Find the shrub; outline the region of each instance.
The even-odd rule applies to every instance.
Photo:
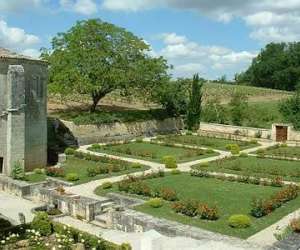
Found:
[[[99,144],[93,144],[91,147],[91,149],[97,151],[97,150],[101,150],[102,148],[103,147]]]
[[[32,229],[33,229],[39,232],[43,236],[49,236],[52,232],[52,225],[48,215],[46,212],[38,212],[35,216],[31,224]]]
[[[176,169],[173,169],[171,172],[172,175],[177,175],[181,174],[181,171]]]
[[[197,215],[198,205],[199,207],[199,202],[194,200],[185,200],[187,201],[182,201],[174,202],[171,207],[176,213],[180,213],[187,216],[191,217],[195,217]]]
[[[113,164],[115,165],[111,165],[109,168],[109,172],[115,172],[113,173],[120,172],[121,171],[121,167],[119,165]]]
[[[111,189],[113,185],[111,182],[105,182],[101,185],[102,189]]]
[[[164,200],[171,201],[175,201],[179,198],[177,198],[177,194],[175,190],[170,188],[162,188],[160,191],[160,197],[164,199]]]
[[[199,204],[197,211],[197,213],[201,219],[210,220],[216,220],[220,217],[219,216],[218,210],[216,206],[211,208],[206,204]]]
[[[282,187],[284,185],[283,178],[278,176],[274,178],[271,180],[271,186],[278,187]]]
[[[249,217],[246,215],[241,214],[239,215],[232,215],[228,220],[229,227],[230,226],[234,228],[246,228],[250,226],[251,225],[251,221]]]
[[[240,149],[239,145],[235,144],[228,144],[227,146],[226,144],[226,149],[230,151],[233,155],[238,155],[240,153]]]
[[[94,177],[98,175],[100,171],[98,167],[94,166],[89,166],[87,169],[87,173],[88,177]]]
[[[158,198],[152,198],[154,199],[149,199],[151,200],[147,201],[147,205],[148,205],[154,208],[159,208],[163,206],[163,202],[162,199]]]
[[[66,180],[68,181],[75,182],[73,181],[78,181],[80,179],[77,173],[70,173],[66,175]]]
[[[290,226],[294,232],[299,233],[300,233],[300,220],[299,218],[295,218],[291,220],[290,225]]]
[[[75,149],[73,148],[68,147],[70,148],[66,148],[64,152],[66,155],[74,155],[75,153]]]
[[[74,156],[80,159],[84,159],[85,155],[84,153],[79,151],[75,151],[74,154]]]
[[[134,169],[141,169],[142,168],[142,164],[138,163],[135,163],[131,164],[131,167]]]
[[[64,169],[63,168],[55,167],[48,167],[50,168],[46,168],[46,175],[52,177],[64,177],[65,175]]]
[[[177,168],[177,164],[176,159],[172,156],[167,156],[163,157],[162,161],[165,165],[166,168],[172,169]]]
[[[11,173],[11,177],[16,180],[24,180],[25,178],[25,173],[24,168],[20,162],[17,162],[13,165]]]

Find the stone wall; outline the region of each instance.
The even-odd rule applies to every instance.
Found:
[[[65,125],[77,139],[79,145],[83,145],[109,141],[114,140],[118,140],[126,138],[129,139],[139,136],[151,136],[157,134],[171,133],[178,132],[184,128],[183,121],[180,119],[171,118],[163,120],[153,120],[141,122],[122,123],[104,124],[98,126],[94,125],[76,125],[72,122],[68,121],[62,121]]]
[[[272,135],[272,133],[271,129],[264,129],[247,127],[243,127],[228,125],[209,123],[205,123],[203,121],[200,125],[200,129],[199,129],[198,133],[202,135],[209,135],[218,137],[222,138],[241,139],[244,137],[251,138],[256,138],[260,137],[262,139],[271,139]]]

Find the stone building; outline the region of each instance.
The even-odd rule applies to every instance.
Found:
[[[16,54],[4,49],[0,49],[0,174],[10,175],[12,167],[17,163],[21,163],[25,170],[29,171],[35,168],[40,168],[46,166],[47,160],[47,63],[43,61],[34,59]]]

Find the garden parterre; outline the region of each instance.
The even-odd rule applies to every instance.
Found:
[[[242,238],[246,238],[274,223],[297,208],[299,203],[298,196],[288,201],[261,218],[257,218],[251,215],[253,200],[258,199],[267,200],[276,195],[285,187],[281,188],[277,187],[248,184],[236,182],[231,182],[214,178],[198,178],[186,173],[182,174],[170,174],[153,177],[143,178],[137,181],[125,181],[114,185],[109,189],[104,189],[100,187],[95,191],[99,195],[104,195],[109,192],[119,192],[136,196],[146,199],[150,199],[155,198],[156,200],[135,207],[136,210],[161,218],[177,221],[181,223],[203,228],[208,230]],[[250,226],[243,228],[235,228],[229,225],[228,219],[233,215],[244,215],[250,218]]]
[[[103,145],[103,146],[96,144],[89,148],[89,150],[97,152],[105,153],[114,155],[130,157],[134,158],[147,160],[155,162],[164,163],[163,158],[167,156],[172,157],[176,160],[177,163],[186,162],[205,158],[218,155],[219,154],[210,149],[206,150],[202,149],[198,149],[174,146],[169,144],[160,144],[153,142],[154,143],[149,142],[137,141],[135,142],[126,142],[118,144]]]
[[[215,149],[222,150],[228,150],[228,146],[234,144],[238,145],[241,149],[245,149],[253,147],[260,146],[259,145],[256,140],[250,141],[243,141],[228,139],[223,139],[210,137],[206,137],[197,135],[191,135],[185,134],[187,135],[176,135],[158,136],[156,140],[156,141],[160,141],[168,143],[176,143],[181,144],[190,145]]]
[[[193,169],[203,170],[203,171],[224,173],[242,175],[264,178],[268,178],[272,179],[276,177],[280,177],[287,181],[291,181],[300,182],[300,163],[297,161],[289,161],[256,157],[252,156],[242,155],[242,156],[223,159],[193,167]]]

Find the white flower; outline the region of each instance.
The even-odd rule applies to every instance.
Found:
[[[81,243],[84,243],[86,241],[83,239],[81,239]]]
[[[68,228],[65,226],[62,228],[65,230]]]
[[[57,242],[61,242],[61,239],[58,239]]]
[[[62,245],[59,245],[58,248],[62,248]]]
[[[45,246],[48,247],[49,245],[49,243],[46,243]]]
[[[2,239],[1,244],[5,244],[5,240],[3,240]]]

